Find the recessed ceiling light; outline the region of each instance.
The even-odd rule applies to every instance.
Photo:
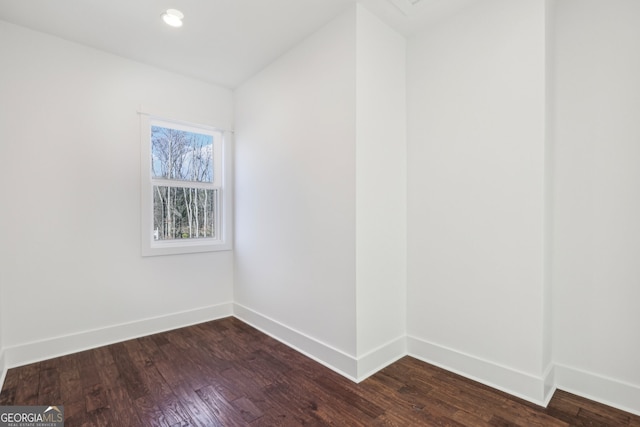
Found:
[[[165,23],[173,27],[181,27],[183,24],[182,19],[184,18],[184,14],[180,11],[175,9],[168,9],[162,16]]]

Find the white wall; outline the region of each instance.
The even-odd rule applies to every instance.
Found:
[[[408,56],[408,344],[411,354],[537,402],[542,402],[549,396],[544,381],[549,368],[544,344],[545,134],[545,3],[535,0],[485,0],[409,39]]]
[[[2,236],[0,258],[4,290],[2,303],[3,339],[9,365],[14,365],[159,330],[231,314],[233,263],[232,252],[145,258],[140,256],[140,124],[136,111],[142,104],[145,110],[183,120],[228,126],[232,123],[233,105],[232,92],[38,33],[0,22],[0,94],[1,179],[3,183]]]
[[[361,379],[405,354],[406,213],[405,60],[405,39],[359,5],[354,6],[236,90],[237,145],[236,158],[236,274],[235,295],[237,315],[353,379]]]
[[[356,22],[356,165],[356,269],[357,355],[362,359],[359,365],[359,378],[378,369],[392,358],[405,353],[406,317],[406,95],[406,39],[390,28],[362,6],[358,6]],[[371,364],[365,360],[372,357]]]
[[[556,145],[554,195],[555,215],[554,232],[555,236],[553,281],[554,291],[554,357],[559,366],[556,374],[559,387],[640,413],[640,264],[640,25],[640,3],[634,0],[563,0],[558,3],[556,29],[555,69],[556,105],[554,136]]]
[[[6,209],[0,209],[0,369],[10,366],[229,314],[235,300],[235,314],[356,380],[403,352],[406,319],[408,353],[542,404],[549,396],[548,380],[570,391],[640,414],[639,265],[640,240],[639,155],[640,71],[640,4],[634,0],[562,0],[484,0],[410,39],[407,54],[407,106],[403,103],[405,41],[358,4],[246,83],[237,92],[237,247],[235,296],[232,252],[141,259],[139,252],[139,108],[181,119],[229,127],[233,120],[232,92],[0,22],[0,177]],[[408,117],[408,152],[403,152],[403,115]]]
[[[345,373],[354,373],[356,347],[355,284],[355,93],[355,7],[311,36],[236,90],[236,213],[235,224],[236,252],[235,299],[237,306],[236,315]],[[282,324],[283,330],[274,330]]]

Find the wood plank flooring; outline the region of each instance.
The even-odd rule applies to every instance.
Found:
[[[545,409],[409,357],[404,358],[359,384],[350,381],[234,318],[219,320],[65,356],[9,370],[0,397],[0,405],[64,405],[66,426],[162,427],[219,426],[421,426],[625,426],[640,427],[640,417],[630,414],[559,391]]]

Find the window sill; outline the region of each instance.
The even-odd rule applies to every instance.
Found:
[[[201,239],[203,240],[186,242],[185,241],[147,242],[143,242],[142,249],[142,256],[145,257],[154,256],[173,255],[210,252],[225,251],[233,250],[231,244],[217,240],[209,239]]]

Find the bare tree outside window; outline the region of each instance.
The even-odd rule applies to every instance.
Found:
[[[214,163],[213,136],[209,135],[158,126],[151,126],[151,174],[154,182],[165,181],[160,185],[153,185],[153,224],[155,240],[168,240],[206,238],[216,238],[216,219],[218,192],[217,188],[211,188],[214,180]]]

